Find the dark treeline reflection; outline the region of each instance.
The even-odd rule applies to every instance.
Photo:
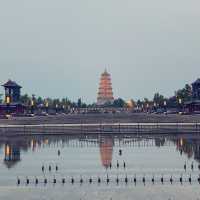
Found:
[[[105,135],[88,135],[67,135],[63,136],[55,135],[37,135],[33,136],[3,137],[0,138],[0,148],[4,150],[4,163],[7,168],[11,168],[21,160],[21,151],[34,151],[40,148],[56,147],[58,148],[69,147],[80,148],[95,147],[99,148],[100,155],[101,161],[103,167],[108,168],[112,162],[113,152],[114,147],[119,148],[128,147],[132,148],[137,147],[144,147],[153,146],[160,147],[168,145],[174,144],[181,155],[186,154],[188,158],[193,158],[200,163],[200,135],[185,134],[183,135],[163,135],[165,136],[157,135],[144,135],[140,136],[136,135],[111,135],[113,134]]]

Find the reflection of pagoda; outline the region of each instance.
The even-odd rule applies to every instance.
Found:
[[[109,137],[104,137],[100,139],[100,152],[102,165],[106,168],[108,168],[112,162],[113,146],[113,139]]]
[[[20,149],[18,145],[14,145],[6,144],[4,150],[5,150],[5,154],[4,161],[5,165],[9,168],[13,167],[19,160],[20,162]]]
[[[110,74],[105,70],[103,74],[101,76],[99,90],[97,100],[97,105],[103,105],[107,103],[113,103],[114,99],[113,97],[112,86]]]

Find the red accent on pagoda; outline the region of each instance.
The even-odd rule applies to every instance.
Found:
[[[111,104],[114,100],[112,89],[111,77],[109,73],[105,70],[104,73],[101,74],[100,83],[98,94],[97,101],[97,105],[103,105],[110,102]]]

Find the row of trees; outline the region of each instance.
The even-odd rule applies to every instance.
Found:
[[[60,98],[47,98],[37,97],[34,95],[30,96],[27,94],[21,96],[20,101],[27,106],[31,106],[40,107],[46,106],[54,108],[55,107],[62,108],[60,107],[65,108],[73,107],[76,108],[86,108],[88,106],[87,104],[82,102],[81,98],[79,98],[77,102],[73,102],[66,97],[67,98],[58,99]]]
[[[182,105],[186,102],[191,100],[192,98],[192,87],[188,84],[186,84],[185,87],[176,91],[175,92],[173,96],[168,98],[163,95],[159,93],[155,93],[152,100],[151,100],[147,98],[136,100],[138,101],[130,100],[129,102],[125,102],[124,100],[120,98],[115,100],[113,103],[114,104],[108,104],[108,106],[119,107],[125,107],[130,106],[142,108],[159,107],[165,107],[176,108],[180,106],[180,104]]]
[[[179,106],[181,103],[182,105],[186,102],[191,100],[192,98],[192,87],[188,84],[186,84],[184,88],[180,89],[177,92],[176,90],[173,96],[168,98],[163,95],[159,93],[155,93],[153,99],[151,100],[144,98],[144,100],[138,100],[137,103],[138,106],[152,105],[158,107],[166,107],[175,108]]]
[[[174,96],[168,98],[163,95],[159,93],[155,93],[153,98],[154,99],[150,100],[147,98],[142,99],[144,100],[136,100],[138,101],[131,100],[127,102],[121,98],[116,99],[113,103],[109,103],[105,104],[105,107],[116,107],[114,108],[121,107],[129,107],[127,106],[136,107],[134,106],[143,107],[148,107],[152,106],[163,107],[163,106],[170,107],[176,107],[181,103],[191,100],[192,96],[192,89],[190,85],[186,84],[185,87],[176,91],[175,92]],[[26,105],[29,106],[46,106],[48,103],[48,107],[53,107],[72,108],[87,108],[94,107],[97,105],[93,104],[87,104],[84,102],[82,102],[81,98],[78,99],[76,103],[70,100],[66,97],[61,99],[57,98],[53,99],[54,98],[47,98],[37,97],[34,95],[30,96],[27,94],[21,96],[21,102]],[[4,102],[3,101],[3,96],[4,95],[0,94],[0,103]]]

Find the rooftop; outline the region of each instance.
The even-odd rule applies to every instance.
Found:
[[[104,77],[106,75],[107,76],[111,75],[107,72],[107,70],[106,68],[102,74]]]
[[[199,78],[193,83],[192,84],[192,85],[196,84],[200,84],[200,78]]]
[[[4,84],[1,86],[6,87],[10,87],[23,88],[15,82],[11,80],[9,80]]]

